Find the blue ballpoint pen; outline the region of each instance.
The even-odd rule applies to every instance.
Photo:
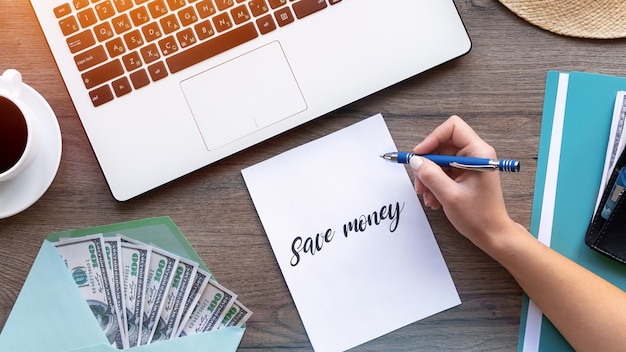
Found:
[[[443,167],[451,167],[468,170],[481,171],[493,171],[495,170],[511,172],[518,172],[520,169],[520,161],[507,159],[499,160],[495,160],[484,158],[478,158],[457,156],[453,156],[430,154],[418,155],[425,158],[426,158]],[[408,164],[411,158],[417,154],[410,152],[392,152],[381,155],[383,159],[399,163]]]

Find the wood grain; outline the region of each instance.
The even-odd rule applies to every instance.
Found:
[[[22,72],[24,80],[47,99],[57,116],[63,134],[63,155],[59,171],[50,189],[37,203],[22,213],[0,221],[0,329],[3,327],[42,242],[47,233],[162,215],[171,216],[221,283],[235,291],[254,312],[240,347],[240,351],[312,351],[311,346],[241,176],[240,170],[282,152],[347,126],[379,112],[383,113],[399,150],[411,148],[452,113],[462,116],[504,157],[520,159],[523,171],[515,175],[501,175],[510,216],[529,228],[545,80],[547,70],[576,70],[626,76],[624,61],[626,42],[622,40],[582,40],[554,35],[524,22],[494,0],[455,0],[474,45],[469,54],[356,102],[247,150],[244,157],[230,157],[130,201],[119,203],[111,196],[28,1],[0,0],[0,29],[0,70],[15,68]],[[405,327],[359,347],[354,351],[515,351],[517,344],[522,292],[509,274],[455,231],[441,212],[426,211],[461,297],[462,305]]]

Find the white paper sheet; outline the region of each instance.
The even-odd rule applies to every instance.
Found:
[[[241,171],[313,347],[317,351],[344,351],[426,317],[460,304],[460,299],[427,220],[404,167],[382,159],[379,155],[396,149],[382,116],[379,114],[339,131],[286,152]]]

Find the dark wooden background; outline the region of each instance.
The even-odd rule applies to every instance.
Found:
[[[540,129],[545,77],[548,70],[578,70],[626,76],[626,40],[583,40],[555,35],[524,22],[495,0],[455,0],[473,43],[472,51],[465,56],[375,94],[247,150],[244,156],[231,157],[125,203],[115,201],[109,191],[28,1],[0,0],[0,71],[10,68],[20,69],[25,82],[37,90],[48,100],[59,120],[63,138],[63,154],[59,171],[50,189],[34,206],[11,218],[0,220],[0,330],[7,318],[43,240],[48,233],[168,214],[175,221],[219,281],[239,294],[242,301],[254,311],[240,347],[240,351],[312,351],[311,346],[243,181],[240,170],[287,150],[347,126],[379,112],[383,114],[399,149],[409,149],[451,114],[459,114],[504,157],[519,159],[523,166],[520,174],[501,175],[508,209],[514,219],[529,228]],[[440,351],[515,351],[517,344],[522,292],[509,274],[455,231],[441,212],[426,211],[463,302],[460,306],[415,323],[354,349],[358,351]]]

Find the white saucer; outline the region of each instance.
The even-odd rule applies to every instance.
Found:
[[[24,101],[31,109],[34,119],[38,125],[39,142],[38,149],[35,157],[21,174],[12,179],[0,183],[0,219],[12,216],[28,208],[40,198],[50,186],[55,177],[59,167],[61,157],[62,143],[60,128],[55,115],[48,103],[40,94],[28,85],[23,84],[21,94]]]

